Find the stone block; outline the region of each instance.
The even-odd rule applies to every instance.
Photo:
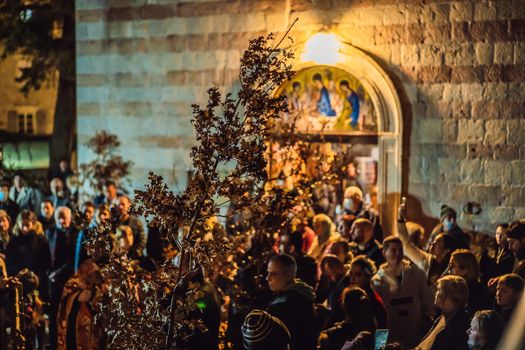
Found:
[[[461,91],[461,86],[457,84],[454,84],[447,83],[443,84],[443,99],[449,101],[455,100],[458,99],[458,100],[462,98]]]
[[[449,20],[451,10],[449,3],[441,3],[430,3],[423,8],[423,15],[426,20],[437,23],[438,22],[445,22]]]
[[[128,22],[107,22],[106,26],[108,27],[106,29],[108,34],[107,36],[110,38],[130,38],[132,35],[132,29],[131,22],[127,21]]]
[[[495,2],[489,1],[475,1],[474,8],[474,21],[483,21],[492,20],[496,19],[497,15],[497,7]]]
[[[443,64],[444,55],[440,48],[436,46],[432,45],[421,45],[420,48],[420,58],[419,56],[420,61],[419,63],[424,66],[438,66]]]
[[[401,65],[404,66],[416,66],[419,60],[419,51],[417,46],[415,45],[402,45],[401,48]]]
[[[525,202],[525,187],[521,186],[506,186],[502,188],[503,200],[502,205],[512,207],[519,206],[523,206]]]
[[[442,137],[441,132],[441,119],[435,118],[430,119],[421,119],[416,122],[416,125],[418,125],[418,132],[417,130],[418,138],[420,143],[437,143],[441,142]]]
[[[489,219],[491,223],[508,223],[513,221],[515,216],[515,209],[511,207],[496,207],[489,210]]]
[[[509,96],[509,86],[512,84],[506,83],[491,83],[487,82],[483,84],[483,89],[482,100],[490,100],[496,103],[502,103],[499,101],[506,100],[513,98]]]
[[[452,66],[463,66],[474,65],[476,62],[476,54],[473,43],[459,43],[455,41],[451,41],[447,46],[445,52],[445,64]]]
[[[423,32],[424,44],[441,44],[443,45],[450,42],[452,27],[447,21],[445,24],[439,24],[437,25],[433,23],[431,24],[426,24]]]
[[[516,144],[521,145],[525,143],[525,120],[522,120],[517,119],[513,120],[508,120],[508,127],[507,142],[510,144]]]
[[[510,161],[511,174],[512,184],[515,185],[522,185],[524,184],[525,170],[525,161],[523,160],[512,160],[514,161]]]
[[[500,160],[485,160],[484,167],[484,183],[487,185],[507,185],[511,184],[511,178],[512,170],[509,162]]]
[[[447,183],[460,183],[460,160],[453,158],[438,158],[439,178],[440,182]]]
[[[484,136],[484,126],[482,120],[477,120],[459,119],[458,128],[458,143],[482,143]]]
[[[455,99],[451,101],[451,112],[450,116],[453,118],[458,119],[465,119],[465,118],[469,119],[471,116],[471,102],[467,100],[459,99]]]
[[[443,199],[447,201],[447,202],[460,203],[464,202],[467,197],[468,199],[469,195],[469,185],[457,184],[447,184],[445,188],[446,188],[446,194],[447,192],[446,198]]]
[[[516,64],[521,64],[525,63],[525,42],[516,42],[514,46],[514,54],[513,63]]]
[[[494,46],[492,43],[480,42],[476,42],[478,43],[474,43],[474,47],[475,53],[476,63],[480,65],[488,65],[493,63],[494,57]]]
[[[450,6],[450,21],[461,21],[468,22],[473,20],[474,14],[474,7],[473,2],[464,1],[460,2],[452,2]]]
[[[512,64],[514,60],[514,47],[513,43],[509,42],[498,42],[494,44],[494,63],[503,65]]]
[[[445,83],[450,82],[451,73],[452,71],[451,67],[445,66],[420,66],[417,71],[417,79],[419,83]]]
[[[471,114],[473,119],[495,119],[499,118],[500,114],[500,108],[499,110],[500,104],[496,101],[486,99],[488,100],[474,101],[472,104],[472,110]]]
[[[471,185],[474,184],[484,184],[484,173],[483,164],[482,160],[478,159],[474,159],[472,160],[462,160],[460,166],[460,175],[462,183]]]
[[[485,133],[484,144],[504,144],[506,140],[507,132],[507,122],[503,120],[487,120],[485,123]]]
[[[518,159],[519,157],[519,146],[517,145],[494,145],[493,148],[493,153],[494,159],[511,160]]]
[[[483,67],[476,66],[478,67],[472,66],[453,66],[452,69],[451,79],[451,83],[479,83],[483,80]]]
[[[418,183],[425,182],[421,165],[421,158],[419,157],[410,157],[409,164],[409,175],[411,182]]]
[[[468,201],[473,201],[483,204],[481,205],[497,206],[501,206],[505,201],[505,195],[502,190],[501,186],[476,185],[470,185],[469,188],[469,194]],[[467,203],[467,197],[465,201]]]
[[[442,120],[442,136],[443,140],[442,141],[446,143],[454,143],[457,141],[458,133],[458,125],[457,120],[452,119]]]
[[[512,221],[517,220],[525,219],[525,207],[514,207],[515,211],[515,215]]]
[[[497,3],[497,19],[499,20],[503,20],[517,18],[518,9],[514,7],[515,4],[513,0],[499,0]]]
[[[525,65],[509,65],[505,66],[501,66],[502,68],[502,81],[509,82],[515,81],[517,82],[521,82],[525,81]]]
[[[461,95],[463,100],[466,101],[477,101],[482,99],[483,87],[483,85],[476,82],[470,83],[466,82],[468,83],[462,83],[461,86],[461,91],[462,91]]]

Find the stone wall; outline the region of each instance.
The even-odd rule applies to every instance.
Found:
[[[193,142],[190,103],[205,101],[205,90],[211,84],[229,88],[236,80],[240,54],[250,38],[271,31],[281,33],[295,16],[301,19],[292,34],[298,46],[319,29],[327,29],[337,34],[345,41],[369,53],[382,65],[396,84],[404,104],[405,164],[404,183],[411,200],[420,201],[424,215],[436,217],[443,202],[460,210],[467,201],[481,202],[483,212],[475,217],[461,216],[461,222],[466,228],[490,232],[495,223],[525,216],[525,1],[356,0],[352,1],[264,0],[173,1],[159,0],[77,0],[77,44],[79,160],[91,157],[83,144],[98,129],[106,129],[119,135],[122,141],[122,156],[135,162],[132,177],[134,187],[142,187],[150,170],[164,175],[169,182],[184,186],[186,169],[191,164],[187,153]]]

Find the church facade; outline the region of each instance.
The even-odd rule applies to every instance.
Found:
[[[191,103],[206,103],[206,89],[213,85],[229,90],[237,84],[239,59],[250,39],[273,31],[279,37],[295,19],[300,19],[291,32],[296,53],[294,68],[304,75],[289,90],[290,98],[307,103],[312,94],[300,94],[301,88],[318,89],[325,100],[332,93],[332,105],[325,114],[327,118],[348,112],[349,124],[328,124],[357,150],[356,158],[363,161],[362,174],[368,169],[366,164],[374,164],[380,204],[387,226],[392,227],[396,207],[401,195],[407,196],[416,217],[430,222],[439,215],[441,205],[446,204],[458,210],[460,224],[468,229],[491,233],[497,223],[525,217],[525,7],[521,0],[494,1],[388,0],[316,0],[242,0],[175,1],[161,0],[76,0],[78,148],[78,159],[90,159],[85,143],[98,130],[107,130],[120,136],[122,156],[134,162],[131,178],[133,188],[142,188],[150,170],[160,174],[175,188],[183,188],[190,165],[189,150],[194,143],[191,122]],[[301,56],[309,40],[318,33],[334,35],[340,44],[338,61],[321,63]]]

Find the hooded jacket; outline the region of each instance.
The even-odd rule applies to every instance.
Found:
[[[281,320],[286,325],[291,335],[290,350],[311,350],[316,349],[316,345],[319,332],[317,328],[314,307],[314,293],[312,287],[300,280],[296,279],[283,291],[276,294],[273,300],[267,308],[267,312]]]
[[[426,281],[426,277],[423,271],[408,260],[401,261],[402,267],[401,280],[398,279],[388,267],[386,263],[382,265],[372,280],[374,288],[382,298],[387,309],[388,321],[388,327],[390,330],[390,336],[392,340],[401,342],[408,346],[414,345],[425,332],[424,323],[429,320],[434,311],[433,299],[431,291]]]

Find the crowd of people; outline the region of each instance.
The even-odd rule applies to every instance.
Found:
[[[183,349],[273,349],[277,350],[344,349],[495,349],[523,292],[525,273],[525,220],[498,224],[493,241],[480,248],[474,246],[471,233],[459,228],[456,210],[447,206],[442,206],[439,223],[429,235],[417,222],[407,220],[404,204],[400,207],[396,232],[383,232],[377,211],[364,203],[362,189],[350,185],[345,191],[337,213],[315,212],[311,215],[300,214],[311,211],[299,207],[287,230],[278,234],[259,230],[253,235],[243,231],[245,217],[241,216],[223,226],[215,220],[216,231],[230,240],[233,249],[225,264],[217,266],[214,275],[197,275],[205,306],[196,310],[207,328],[198,336],[188,339]],[[49,178],[49,193],[28,185],[20,173],[0,184],[0,349],[22,338],[29,348],[42,349],[46,343],[50,349],[104,349],[104,328],[96,327],[93,315],[94,285],[102,283],[92,276],[102,267],[87,254],[85,247],[86,233],[72,222],[72,210],[80,210],[93,228],[109,220],[116,222],[114,236],[115,250],[133,261],[134,268],[155,271],[164,259],[176,256],[176,250],[162,245],[155,228],[145,227],[139,218],[129,212],[133,200],[119,190],[114,182],[107,180],[101,193],[89,201],[78,203],[78,195],[65,184],[71,174],[66,163]],[[32,331],[19,330],[13,316],[17,305],[12,293],[22,289],[25,303],[22,317]]]

